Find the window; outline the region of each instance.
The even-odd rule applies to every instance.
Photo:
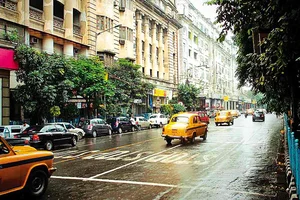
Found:
[[[197,59],[197,54],[198,53],[194,52],[194,59]]]
[[[198,44],[198,37],[196,36],[194,36],[194,43],[197,44]]]
[[[157,71],[157,78],[159,78],[159,71]]]
[[[159,49],[160,48],[156,47],[156,58],[158,64],[159,62]]]
[[[30,7],[33,7],[40,10],[43,10],[43,1],[35,0],[30,0]]]
[[[57,1],[54,1],[53,12],[54,16],[60,18],[60,19],[64,19],[64,5],[61,3]],[[42,10],[44,9],[39,9]]]
[[[149,19],[149,36],[152,37],[152,23]]]
[[[149,50],[150,62],[152,62],[152,46],[153,45],[149,44]]]
[[[144,53],[145,47],[145,43],[146,42],[142,41],[142,59],[144,59]]]
[[[128,40],[132,42],[133,40],[133,30],[129,28],[124,26],[120,26],[119,37],[119,39]]]
[[[150,77],[152,77],[152,69],[150,69]]]
[[[189,57],[191,57],[191,49],[189,49]]]
[[[113,33],[113,20],[105,16],[101,16],[99,15],[97,16],[97,20],[98,30],[100,30],[105,31]]]
[[[121,8],[124,9],[126,8],[132,10],[132,0],[120,0],[120,10]]]
[[[188,34],[188,38],[191,39],[192,39],[192,34],[189,30]]]
[[[98,54],[99,58],[104,64],[106,66],[112,66],[114,62],[114,55],[112,54],[100,52]]]

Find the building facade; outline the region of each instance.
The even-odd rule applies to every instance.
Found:
[[[182,27],[177,19],[177,12],[175,0],[149,0],[151,1],[136,0],[135,3],[136,11],[135,9],[136,33],[136,63],[142,66],[142,71],[145,76],[147,81],[155,85],[156,87],[151,94],[149,94],[147,105],[152,108],[154,112],[159,112],[161,104],[167,104],[169,99],[171,99],[177,87],[178,81],[178,30]]]
[[[202,89],[199,95],[199,107],[201,110],[210,109],[236,109],[238,104],[238,100],[237,81],[235,80],[234,73],[236,66],[235,60],[236,50],[231,40],[227,39],[222,43],[217,42],[217,39],[220,33],[212,22],[200,13],[189,0],[177,0],[177,6],[180,23],[182,24],[183,28],[179,30],[179,82],[193,84]]]

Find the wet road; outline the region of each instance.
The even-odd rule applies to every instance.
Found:
[[[88,138],[81,140],[75,148],[65,148],[54,151],[57,170],[50,180],[48,189],[42,199],[112,199],[193,199],[217,200],[232,199],[254,200],[259,199],[272,199],[275,195],[273,188],[276,176],[269,167],[275,160],[279,143],[279,131],[282,127],[282,119],[278,119],[275,115],[267,114],[265,122],[252,122],[252,117],[244,118],[244,115],[234,120],[234,126],[215,126],[212,118],[206,142],[197,137],[195,144],[181,144],[179,140],[172,140],[172,146],[168,146],[161,136],[161,129],[142,130],[138,132],[94,138]]]

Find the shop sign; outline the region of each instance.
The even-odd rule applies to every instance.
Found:
[[[153,96],[162,97],[166,97],[166,91],[161,89],[155,88],[154,91]]]
[[[19,66],[18,68],[18,64],[14,59],[14,50],[8,49],[6,49],[0,48],[0,68],[10,70],[18,70]]]

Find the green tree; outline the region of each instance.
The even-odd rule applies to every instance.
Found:
[[[200,93],[200,89],[195,86],[191,84],[179,84],[178,89],[178,100],[182,102],[188,111],[195,110],[198,104],[198,96]]]
[[[53,117],[55,123],[55,118],[59,116],[61,114],[60,109],[60,107],[58,106],[54,106],[50,108],[50,113]]]
[[[22,83],[16,87],[15,95],[16,101],[22,104],[25,111],[31,113],[31,124],[42,123],[42,119],[49,115],[50,108],[55,105],[60,105],[67,101],[70,95],[70,92],[73,85],[68,76],[70,69],[64,57],[56,54],[50,55],[46,53],[40,53],[28,46],[22,44],[17,46],[16,51],[16,59],[19,64],[19,68],[16,72],[17,81]]]
[[[114,66],[108,69],[109,73],[109,78],[115,87],[115,95],[107,97],[107,102],[108,110],[110,111],[109,115],[120,115],[125,109],[130,114],[134,99],[141,99],[146,98],[150,91],[152,91],[154,87],[152,84],[144,82],[142,73],[140,70],[141,66],[133,63],[125,59],[119,59]]]
[[[95,108],[98,109],[100,105],[105,103],[104,100],[104,95],[107,97],[114,95],[114,85],[110,81],[105,79],[106,70],[101,62],[98,57],[80,57],[76,59],[74,58],[68,60],[72,70],[72,77],[71,79],[74,84],[73,90],[75,90],[77,94],[82,96],[85,100],[86,98],[88,113],[87,111],[88,118],[92,115]],[[91,103],[93,103],[93,109],[89,108]]]
[[[218,5],[217,12],[218,13],[217,22],[222,25],[222,31],[219,39],[222,41],[230,29],[236,35],[235,40],[238,47],[238,58],[237,56],[238,67],[236,73],[241,86],[249,83],[255,92],[260,92],[264,94],[263,102],[277,112],[286,112],[291,104],[294,121],[297,125],[299,121],[298,112],[299,114],[299,88],[300,84],[299,80],[300,72],[300,68],[299,64],[300,60],[300,29],[297,27],[300,22],[300,2],[295,0],[287,1],[247,0],[213,0],[208,3]],[[259,44],[262,50],[261,54],[253,53],[252,36],[256,31],[267,32],[268,36]]]

